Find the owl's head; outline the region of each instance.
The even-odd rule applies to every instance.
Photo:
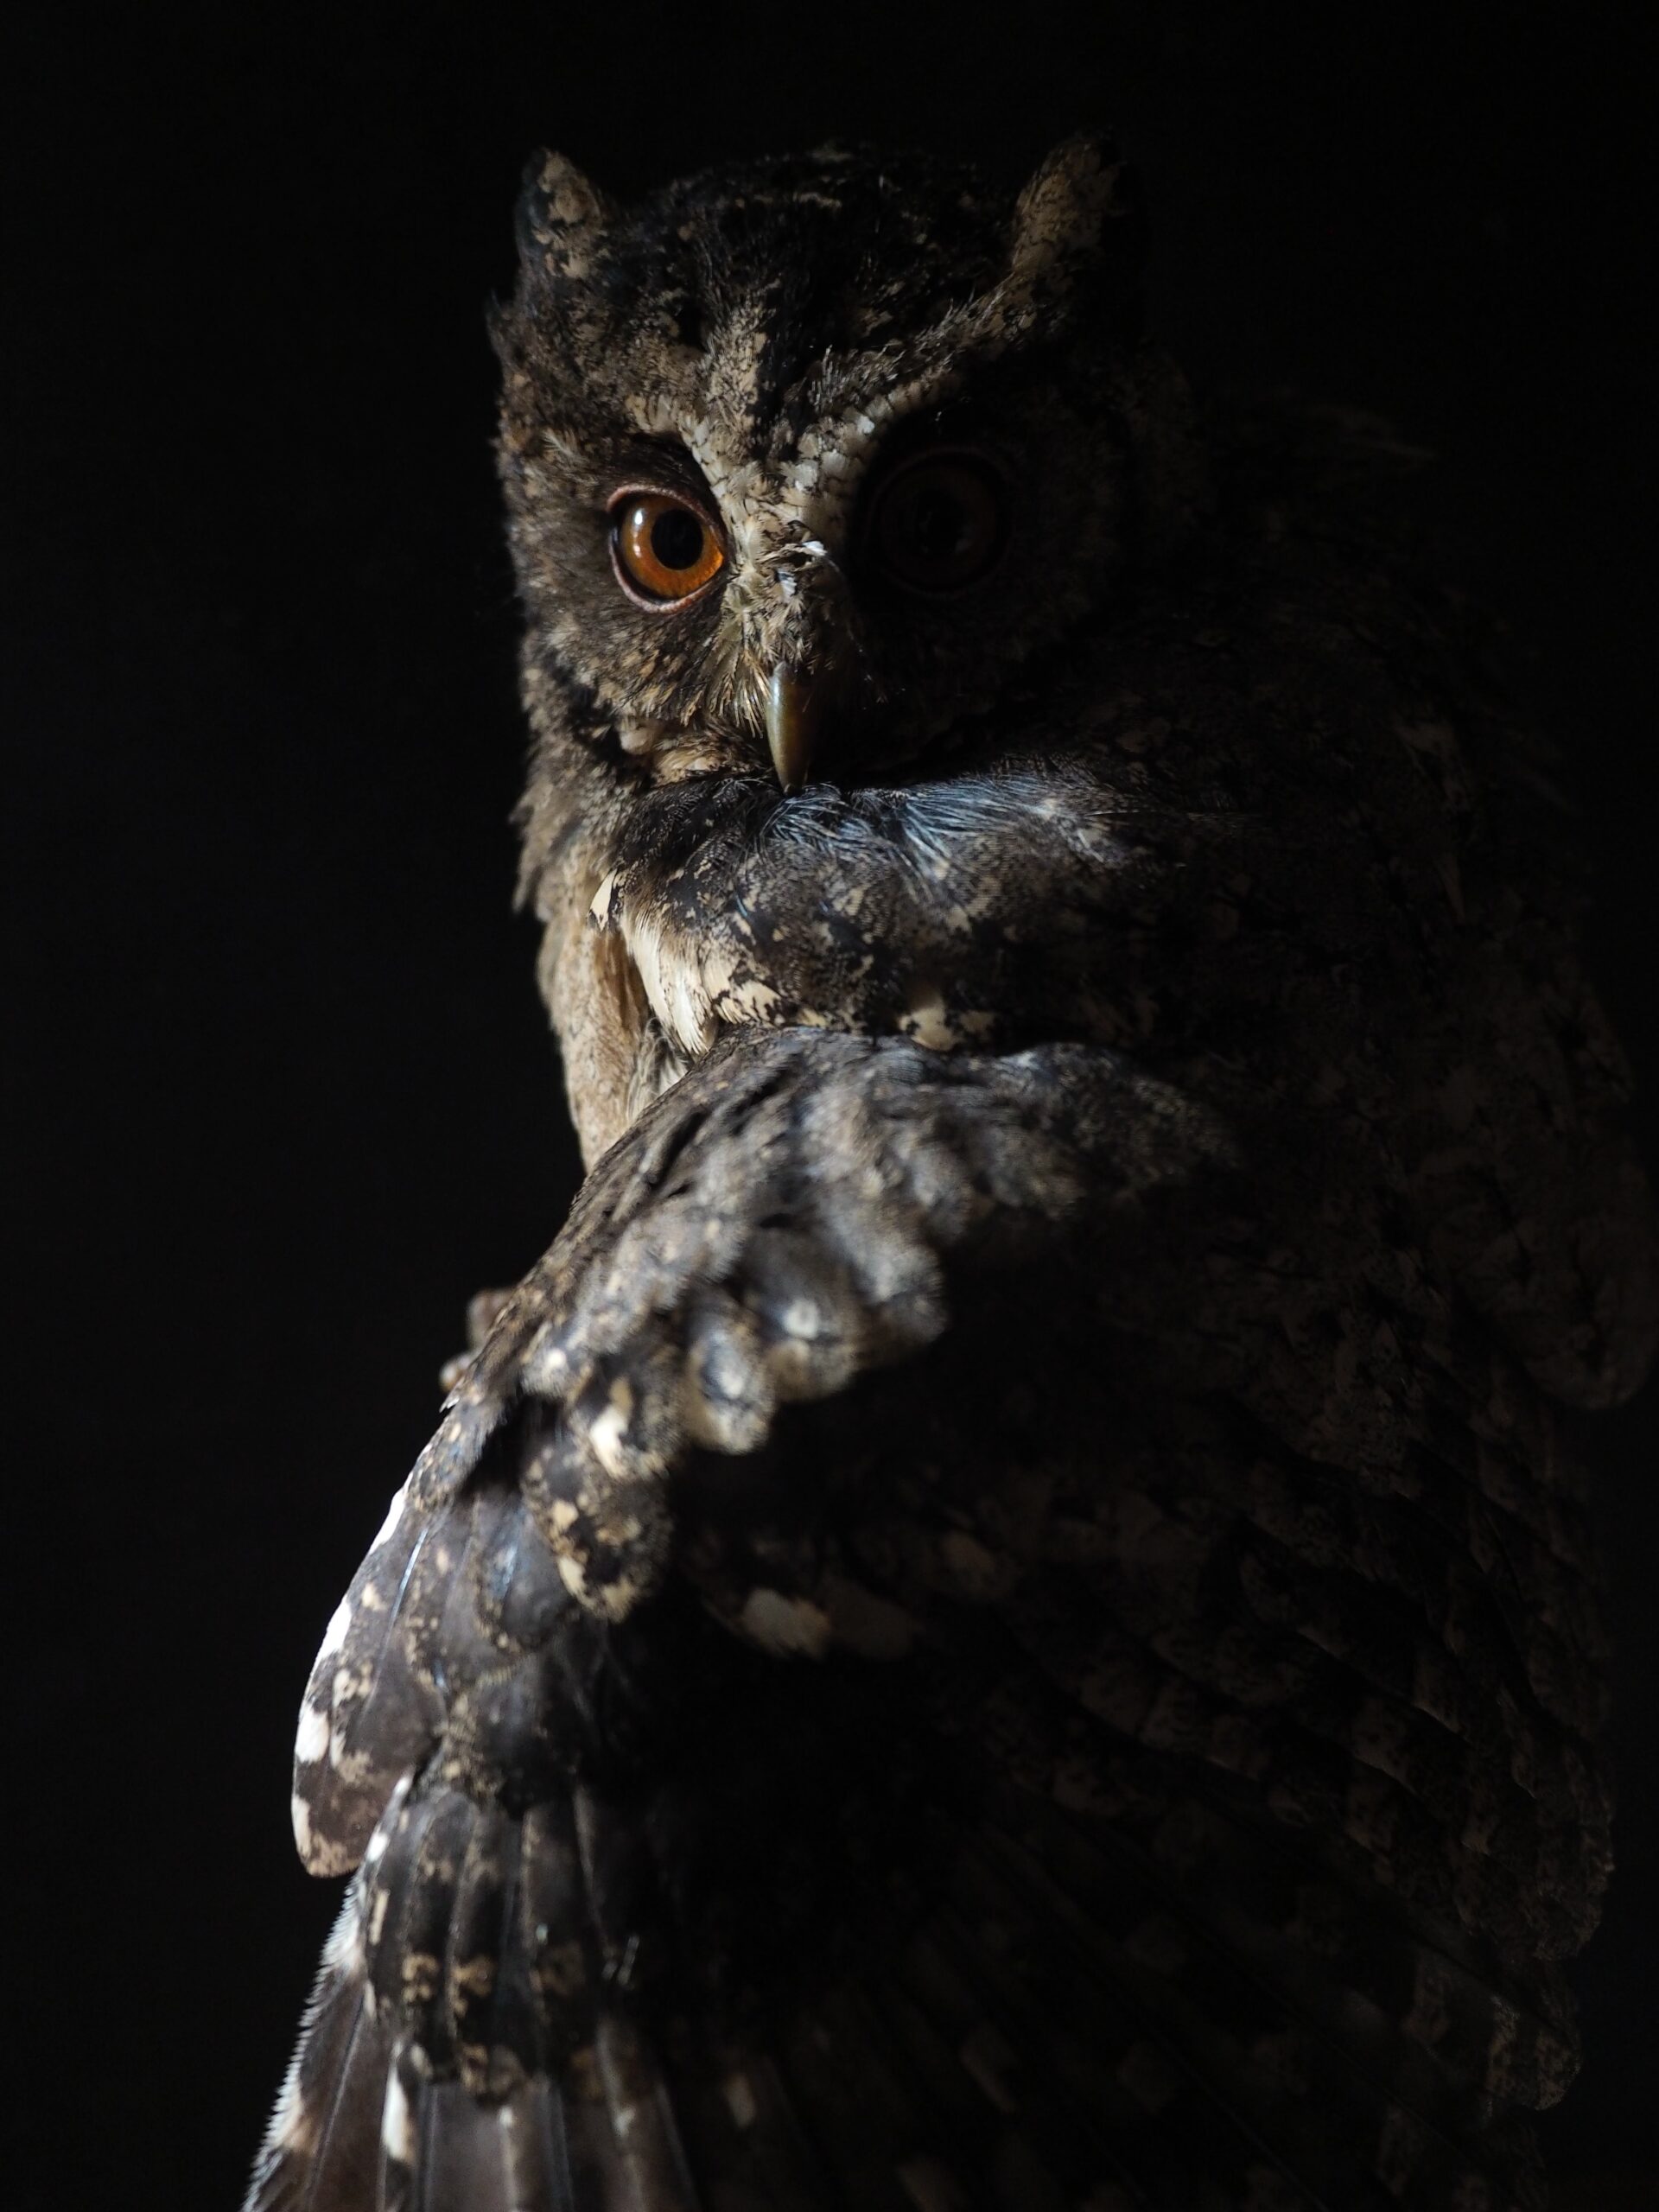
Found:
[[[495,331],[505,372],[501,461],[529,627],[528,683],[557,688],[589,743],[654,784],[719,772],[802,783],[879,778],[992,706],[1017,665],[1115,599],[1135,558],[1170,535],[1186,501],[1189,448],[1179,386],[1140,337],[1141,230],[1123,173],[1098,140],[1059,148],[1019,194],[998,194],[965,169],[835,149],[696,177],[623,211],[555,155],[533,162],[519,210],[522,275]]]

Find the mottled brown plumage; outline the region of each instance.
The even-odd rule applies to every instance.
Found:
[[[1625,1078],[1573,950],[1572,879],[1543,754],[1484,683],[1460,618],[1410,574],[1387,518],[1406,458],[1375,423],[1288,407],[1200,410],[1139,330],[1133,199],[1105,151],[1063,147],[1015,200],[964,173],[836,151],[693,181],[623,213],[556,158],[531,169],[518,296],[501,317],[504,480],[527,614],[524,690],[534,736],[522,872],[591,1175],[549,1256],[500,1306],[324,1641],[296,1745],[296,1833],[315,1872],[357,1873],[249,2201],[255,2212],[806,2207],[1520,2211],[1544,2202],[1525,2114],[1562,2093],[1576,2059],[1560,1966],[1592,1930],[1608,1866],[1601,1637],[1574,1414],[1635,1387],[1656,1334],[1650,1211],[1619,1130]],[[655,597],[627,563],[658,543],[686,574],[714,581]]]

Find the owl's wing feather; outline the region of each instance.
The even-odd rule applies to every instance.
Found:
[[[1089,1048],[941,1057],[901,1042],[788,1032],[740,1038],[690,1074],[597,1166],[550,1255],[509,1300],[361,1570],[308,1691],[296,1782],[317,1864],[361,1860],[249,2202],[249,2212],[739,2212],[739,2208],[1160,2208],[1256,2203],[1318,2212],[1540,2202],[1518,2110],[1558,2095],[1573,2065],[1573,2027],[1545,1959],[1576,1941],[1603,1872],[1605,1803],[1592,1760],[1594,1621],[1574,1607],[1584,1547],[1569,1503],[1539,1489],[1526,1395],[1498,1405],[1492,1369],[1365,1216],[1332,1219],[1344,1178],[1298,1170],[1304,1157]],[[1533,1608],[1510,1603],[1504,1572],[1528,1545]]]
[[[296,1745],[294,1822],[300,1854],[308,1871],[322,1875],[347,1872],[355,1866],[398,1776],[424,1756],[442,1728],[442,1709],[431,1688],[413,1671],[412,1634],[436,1567],[435,1539],[443,1526],[410,1503],[406,1484],[394,1495],[385,1521],[326,1630],[306,1688]]]
[[[1323,1944],[1338,1943],[1334,1971],[1295,1930],[1194,1894],[1145,1855],[1030,1798],[986,1821],[957,1853],[949,1883],[896,1955],[823,1989],[767,2037],[679,2048],[640,2027],[620,1975],[596,1977],[585,2005],[572,2007],[575,1967],[555,1967],[573,2045],[517,2068],[499,2044],[493,2094],[460,2080],[442,2045],[412,2046],[397,1988],[365,2008],[365,1965],[335,1960],[249,2202],[259,2212],[670,2212],[743,2204],[835,2212],[851,2207],[1147,2207],[1250,2201],[1333,2212],[1452,2202],[1455,2187],[1504,2171],[1504,2134],[1471,2144],[1468,2088],[1392,2017],[1398,1990],[1359,1997],[1344,1971],[1370,1955],[1454,2005],[1459,1964],[1426,1946],[1413,1963],[1408,1917],[1356,1906],[1344,1925],[1331,1897]],[[508,1986],[569,1939],[603,1952],[593,1904],[576,1885],[562,1899],[575,1917],[537,1918],[555,1884],[543,1878],[537,1903],[504,1906],[499,1974]],[[1207,1844],[1218,1863],[1253,1840],[1249,1821],[1218,1806]],[[521,1867],[573,1841],[524,1822],[508,1833]],[[1304,1907],[1321,1871],[1310,1863],[1298,1893],[1276,1837],[1264,1853],[1269,1874]],[[406,1960],[410,1907],[384,1923],[375,1964]],[[411,1825],[429,1870],[445,1808]],[[1479,2018],[1482,2044],[1504,2025],[1489,1993]],[[359,1929],[374,1910],[366,1888],[347,1907]],[[1391,2143],[1398,2193],[1376,2171]],[[469,1802],[458,1816],[480,1827],[491,1816]],[[599,1825],[599,1847],[627,1844]],[[1491,2202],[1531,2205],[1524,2190]]]

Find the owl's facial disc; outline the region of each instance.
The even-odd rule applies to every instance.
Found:
[[[972,448],[906,446],[893,462],[877,455],[872,478],[839,535],[848,539],[838,560],[819,542],[792,537],[766,551],[750,585],[753,657],[765,675],[765,728],[774,771],[785,795],[800,790],[810,779],[830,703],[826,664],[833,667],[848,610],[838,590],[831,605],[814,611],[810,573],[821,560],[845,574],[854,596],[897,592],[920,600],[955,597],[985,582],[997,568],[1008,542],[1009,487],[990,458]],[[720,588],[731,569],[734,547],[715,502],[641,483],[623,486],[609,500],[609,555],[617,585],[630,601],[657,618],[681,616]]]
[[[522,282],[496,333],[505,371],[501,454],[536,683],[623,773],[626,791],[716,776],[852,785],[908,775],[975,733],[1036,654],[1113,613],[1122,575],[1168,511],[1183,517],[1177,417],[1137,340],[1138,237],[1106,148],[1079,141],[1058,150],[1018,195],[928,161],[851,162],[825,154],[763,163],[677,185],[625,212],[550,157],[534,170],[521,212]]]

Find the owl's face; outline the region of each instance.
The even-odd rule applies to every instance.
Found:
[[[531,637],[530,682],[559,685],[591,744],[652,785],[721,774],[784,785],[867,782],[937,747],[995,703],[1013,669],[1114,597],[1141,535],[1157,528],[1173,444],[1166,404],[1149,405],[1135,325],[1136,226],[1100,147],[1079,141],[1052,157],[1017,200],[994,199],[972,175],[913,161],[887,165],[829,152],[677,184],[624,218],[556,156],[536,167],[521,210],[522,283],[497,330],[506,372],[502,461]]]
[[[505,373],[500,457],[526,621],[524,681],[533,733],[520,889],[544,922],[540,979],[562,1041],[569,1096],[590,1159],[731,1026],[792,1024],[909,1036],[940,1051],[1063,1036],[1132,1045],[1160,1028],[1264,1035],[1262,980],[1236,902],[1252,882],[1268,931],[1285,925],[1240,854],[1255,814],[1279,820],[1287,899],[1306,904],[1319,871],[1348,864],[1288,826],[1310,810],[1326,830],[1317,715],[1258,714],[1264,682],[1183,596],[1212,538],[1191,414],[1179,376],[1138,335],[1139,225],[1098,144],[1063,146],[1016,196],[925,161],[821,154],[681,183],[624,213],[556,157],[537,166],[521,209],[523,276],[496,328]]]
[[[1376,441],[1307,423],[1219,438],[1210,493],[1180,381],[1137,334],[1137,225],[1098,146],[1064,146],[1016,197],[929,162],[819,155],[682,183],[623,214],[556,158],[537,168],[522,208],[524,276],[497,331],[506,373],[501,459],[527,625],[524,675],[533,731],[521,886],[545,924],[541,973],[589,1158],[733,1026],[792,1025],[910,1037],[942,1052],[1084,1039],[1166,1065],[1239,1070],[1279,1096],[1310,1095],[1365,1059],[1373,1032],[1425,1033],[1443,1019],[1435,967],[1477,894],[1461,757],[1391,574],[1335,556],[1317,515]],[[1397,669],[1423,670],[1408,700]]]

